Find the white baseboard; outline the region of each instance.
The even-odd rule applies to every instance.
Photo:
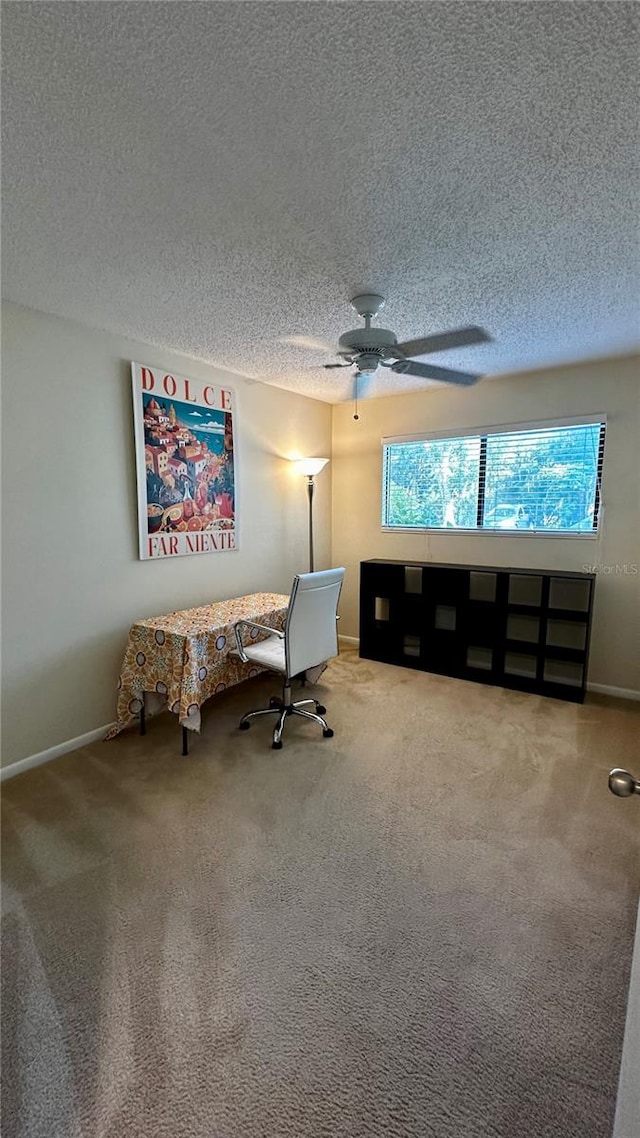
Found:
[[[614,697],[636,701],[640,701],[640,691],[613,686],[595,683],[587,683],[587,691]]]
[[[359,646],[359,638],[343,635],[338,636],[339,642],[355,646]]]
[[[82,735],[54,746],[43,751],[25,758],[0,769],[0,781],[4,781],[28,770],[48,762],[60,756],[78,749],[89,744],[103,739],[114,724],[110,723],[102,727],[97,728]]]

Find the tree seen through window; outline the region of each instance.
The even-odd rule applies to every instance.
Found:
[[[596,528],[599,499],[598,479],[604,444],[604,424],[594,423],[453,438],[438,438],[385,445],[385,494],[382,523],[393,528],[477,528],[590,533]]]

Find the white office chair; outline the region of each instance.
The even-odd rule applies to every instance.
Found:
[[[297,575],[293,583],[284,630],[280,631],[245,620],[238,621],[234,627],[238,655],[243,661],[257,664],[284,676],[282,699],[272,697],[268,708],[247,712],[240,721],[239,728],[245,730],[249,728],[254,717],[277,715],[277,723],[273,733],[273,749],[282,748],[282,734],[287,717],[297,715],[314,721],[322,725],[324,738],[334,735],[323,716],[327,709],[314,699],[305,699],[293,702],[291,684],[293,677],[337,655],[337,610],[345,569],[338,568],[329,570]],[[247,645],[242,643],[242,631],[244,627],[270,633],[267,639]],[[304,710],[304,705],[313,704],[316,711]]]

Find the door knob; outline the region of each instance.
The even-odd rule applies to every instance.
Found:
[[[609,776],[608,783],[610,791],[614,794],[621,797],[627,797],[635,794],[640,794],[640,780],[636,779],[630,772],[620,768],[615,768],[610,771]]]

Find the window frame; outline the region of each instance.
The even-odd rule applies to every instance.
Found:
[[[603,479],[605,444],[607,429],[607,417],[604,413],[528,422],[496,424],[485,426],[458,428],[382,437],[382,533],[457,535],[468,536],[472,535],[527,538],[531,539],[546,538],[593,541],[601,536],[604,508]],[[465,439],[479,437],[481,441],[481,463],[483,448],[486,456],[486,439],[488,435],[503,434],[577,426],[600,424],[594,503],[594,527],[592,531],[573,532],[566,530],[530,530],[475,526],[469,527],[400,526],[387,524],[384,519],[388,514],[388,462],[389,448],[395,444],[422,442],[441,439]],[[477,518],[483,517],[485,487],[482,481],[478,487],[477,508]]]

